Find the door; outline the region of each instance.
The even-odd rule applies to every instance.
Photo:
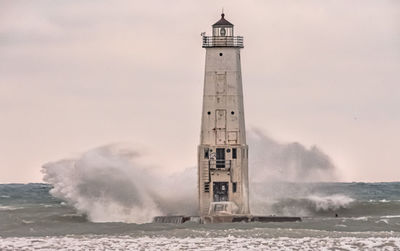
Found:
[[[213,196],[214,202],[224,201],[228,201],[229,200],[228,195],[228,182],[214,182],[213,185]]]

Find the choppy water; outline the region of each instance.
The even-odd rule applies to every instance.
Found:
[[[240,223],[200,225],[193,223],[179,225],[146,223],[142,224],[115,222],[91,223],[86,216],[59,199],[53,197],[49,192],[52,187],[48,184],[0,184],[0,250],[47,249],[57,249],[64,248],[85,250],[89,247],[112,249],[220,249],[288,249],[302,247],[312,249],[340,247],[348,250],[355,249],[375,249],[400,250],[400,181],[391,183],[319,183],[274,185],[275,190],[283,185],[290,196],[275,197],[272,202],[260,201],[254,204],[259,210],[265,204],[269,212],[276,214],[295,214],[304,216],[303,221],[295,223]],[[306,196],[302,190],[309,191]]]

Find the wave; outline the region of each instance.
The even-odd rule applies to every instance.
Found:
[[[195,179],[185,178],[185,172],[181,173],[178,177],[154,174],[134,161],[137,153],[114,146],[107,146],[91,150],[78,157],[45,164],[42,169],[45,181],[53,185],[50,193],[54,196],[62,199],[75,208],[81,213],[86,215],[91,222],[116,222],[139,223],[150,222],[154,216],[170,214],[178,212],[182,214],[192,214],[196,207],[195,198]]]
[[[111,148],[101,148],[83,154],[80,158],[63,160],[45,164],[42,169],[45,174],[44,180],[54,185],[50,192],[54,196],[62,199],[82,213],[87,214],[90,220],[96,222],[145,222],[150,220],[153,215],[160,213],[146,185],[143,181],[146,174],[139,169],[133,168],[126,157],[117,155],[113,153]],[[130,177],[138,177],[134,181]]]
[[[22,208],[23,207],[10,206],[6,206],[0,205],[0,211],[12,211],[17,210]]]
[[[396,217],[400,211],[400,202],[396,201],[375,202],[365,201],[359,201],[345,195],[339,195],[325,196],[318,196],[312,195],[305,198],[283,198],[270,205],[270,210],[275,214],[299,215],[302,216],[327,216],[331,217],[337,215],[341,217],[358,217],[373,216]]]
[[[400,218],[400,215],[384,215],[386,216],[382,216],[381,218]]]
[[[172,175],[155,168],[149,168],[139,164],[136,160],[139,154],[114,145],[94,149],[74,158],[48,163],[43,166],[44,180],[52,185],[50,192],[53,196],[63,200],[69,205],[74,207],[80,213],[86,215],[89,220],[95,222],[116,222],[139,223],[150,222],[154,216],[163,215],[197,215],[197,193],[196,168],[189,168],[184,171]],[[253,214],[264,215],[313,216],[346,216],[355,217],[373,215],[397,215],[400,210],[400,204],[398,190],[400,183],[378,184],[354,183],[271,183],[269,179],[263,179],[259,178],[257,182],[250,180],[250,207]],[[38,187],[34,189],[42,196],[49,187]]]
[[[327,196],[317,195],[310,195],[306,197],[302,198],[284,198],[280,199],[275,203],[273,203],[271,207],[273,212],[280,215],[292,215],[311,216],[331,214],[335,213],[347,208],[350,208],[354,201],[355,200],[345,195],[339,194]]]

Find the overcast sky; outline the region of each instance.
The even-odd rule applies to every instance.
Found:
[[[256,128],[280,142],[299,142],[309,147],[316,145],[330,157],[340,172],[342,181],[400,181],[400,0],[325,0],[291,1],[279,0],[227,1],[151,0],[147,1],[59,0],[12,1],[0,0],[0,182],[36,182],[42,180],[41,167],[44,163],[75,155],[97,146],[121,142],[128,143],[143,154],[142,161],[149,165],[162,166],[170,170],[177,170],[196,165],[196,153],[199,139],[205,50],[201,46],[200,32],[210,33],[212,24],[219,20],[222,6],[228,20],[234,24],[236,35],[244,35],[245,47],[241,53],[247,129]]]

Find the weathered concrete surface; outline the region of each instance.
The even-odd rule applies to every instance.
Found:
[[[164,223],[181,224],[189,221],[199,223],[221,223],[244,222],[262,222],[266,223],[271,222],[294,222],[301,221],[300,217],[273,216],[263,216],[241,215],[227,215],[223,216],[206,216],[202,217],[194,216],[158,216],[153,219],[153,223]]]
[[[249,214],[248,177],[248,147],[246,142],[244,112],[240,52],[240,47],[230,46],[228,42],[223,46],[206,46],[206,56],[202,115],[200,144],[198,148],[198,178],[199,210],[200,216],[209,215],[211,202],[230,201],[237,206],[236,214]],[[223,27],[227,33],[233,35],[233,25],[221,27],[213,25],[213,37],[218,37],[218,41],[226,39],[220,32]]]
[[[301,221],[301,217],[269,216],[251,216],[249,206],[248,157],[248,147],[246,143],[243,94],[240,54],[240,50],[243,46],[242,39],[235,39],[233,31],[233,25],[225,20],[223,14],[221,20],[214,24],[212,37],[203,38],[203,46],[206,50],[206,56],[200,141],[198,148],[198,176],[199,216],[195,217],[177,216],[163,216],[155,217],[153,222],[160,223],[183,223],[187,221],[193,221],[201,223],[244,222],[286,222]]]
[[[234,215],[230,216],[204,216],[202,222],[205,223],[219,223],[240,222],[266,222],[264,223],[271,222],[292,222],[301,221],[301,217],[297,217],[275,216],[265,216],[239,215]]]
[[[153,223],[166,223],[181,224],[189,221],[199,223],[201,223],[201,218],[198,216],[157,216],[153,218]]]

